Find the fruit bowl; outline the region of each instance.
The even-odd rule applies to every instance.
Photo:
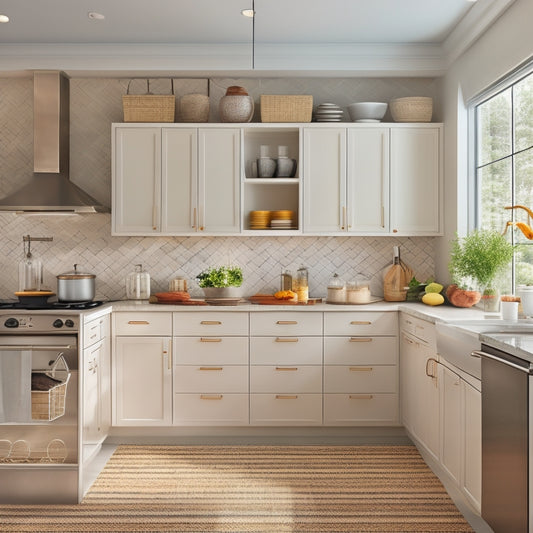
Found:
[[[353,122],[380,122],[385,115],[388,105],[387,103],[377,102],[358,102],[350,104],[347,106],[350,117]]]

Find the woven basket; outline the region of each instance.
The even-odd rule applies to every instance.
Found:
[[[260,99],[261,113],[261,122],[277,122],[281,123],[286,122],[311,122],[312,117],[313,99],[312,95],[261,95]]]
[[[173,80],[171,80],[172,90],[172,95],[156,95],[150,94],[149,85],[149,80],[147,80],[148,92],[144,95],[129,95],[130,80],[127,90],[127,94],[122,96],[124,118],[124,122],[174,122],[175,114],[175,97],[174,93]]]
[[[53,387],[46,391],[36,390],[31,390],[31,412],[33,420],[44,420],[51,421],[57,419],[65,414],[65,404],[68,381],[69,381],[71,374],[62,353],[56,359],[51,370],[33,371],[39,373],[43,372],[53,378],[62,381]],[[64,368],[57,368],[60,363]]]
[[[432,117],[433,105],[433,101],[431,97],[405,97],[391,100],[389,103],[389,107],[392,117],[395,122],[430,122]]]

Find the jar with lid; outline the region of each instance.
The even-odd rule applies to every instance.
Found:
[[[308,286],[308,272],[307,268],[302,266],[297,271],[295,286],[297,297],[297,301],[300,303],[307,303],[309,295]]]
[[[368,279],[365,276],[358,274],[355,279],[347,283],[346,292],[346,299],[347,303],[352,304],[360,304],[369,303],[371,300],[370,284]]]
[[[345,303],[346,299],[346,289],[345,282],[335,273],[329,282],[327,288],[327,303]]]
[[[150,298],[150,276],[148,272],[144,272],[141,264],[139,264],[135,266],[135,271],[127,276],[126,281],[126,295],[128,299],[137,300],[145,300]]]

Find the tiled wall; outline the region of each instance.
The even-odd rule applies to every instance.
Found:
[[[324,296],[328,280],[334,272],[348,279],[360,272],[372,276],[374,293],[380,290],[381,271],[391,262],[393,246],[399,244],[403,258],[421,280],[434,273],[434,238],[352,237],[235,237],[143,238],[110,237],[110,215],[52,216],[23,216],[0,214],[1,237],[0,246],[0,299],[9,297],[17,287],[17,264],[23,257],[22,235],[53,236],[53,243],[36,243],[32,250],[42,258],[45,269],[45,284],[56,289],[55,275],[72,269],[73,263],[78,263],[81,269],[97,274],[97,298],[120,299],[125,297],[124,279],[137,263],[142,263],[152,278],[152,292],[167,289],[168,280],[177,275],[184,275],[191,281],[204,267],[230,262],[241,265],[244,271],[244,293],[271,292],[278,287],[281,268],[296,270],[302,263],[310,268],[310,293],[316,296]],[[121,95],[126,93],[127,79],[76,78],[71,80],[71,179],[104,204],[111,205],[111,123],[122,121]],[[367,100],[388,101],[391,97],[415,95],[434,96],[438,121],[438,102],[437,85],[434,79],[328,79],[324,78],[242,79],[217,79],[208,80],[175,80],[176,95],[209,90],[211,102],[210,122],[217,122],[216,104],[228,85],[243,85],[258,102],[260,93],[313,94],[315,103],[332,102],[344,107],[350,102]],[[0,78],[0,196],[5,196],[29,180],[33,170],[32,80],[27,78]],[[153,80],[151,86],[152,92],[164,92],[169,86],[168,80]],[[131,84],[134,91],[142,86],[141,80]],[[191,293],[202,294],[193,281]]]

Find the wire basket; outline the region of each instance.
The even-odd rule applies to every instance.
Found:
[[[311,122],[312,117],[313,99],[313,95],[261,95],[260,99],[261,115],[261,121],[265,123],[277,122],[281,123],[288,122]]]
[[[122,96],[124,122],[174,122],[175,116],[175,100],[173,78],[171,81],[172,95],[158,95],[150,94],[150,89],[149,80],[147,80],[147,94],[141,95],[130,95],[129,91],[131,80],[128,84],[127,90],[127,94]]]
[[[392,117],[395,122],[430,122],[432,117],[433,107],[433,99],[430,97],[406,97],[393,99],[389,103],[389,107]]]
[[[59,354],[50,369],[42,370],[32,370],[32,387],[31,394],[32,420],[46,420],[51,421],[57,419],[65,414],[66,395],[68,382],[71,375],[65,360],[63,354]],[[34,380],[42,376],[47,377],[59,382],[47,390],[35,390]],[[62,368],[58,368],[60,364]]]

